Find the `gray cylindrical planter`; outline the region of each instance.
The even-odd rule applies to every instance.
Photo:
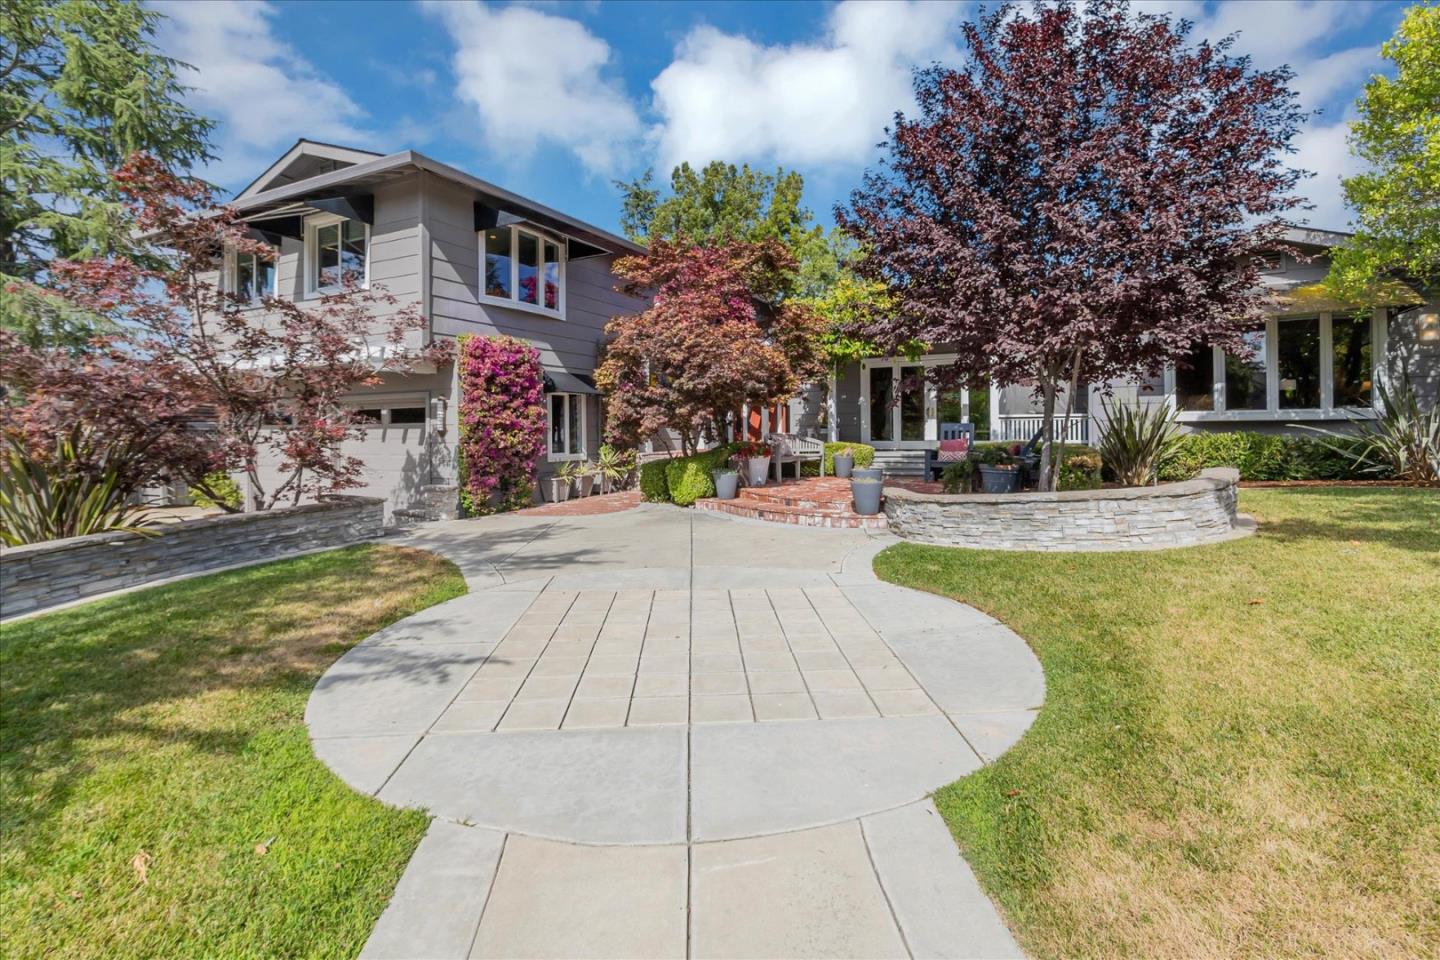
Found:
[[[1018,491],[1020,478],[1020,470],[1015,467],[1006,468],[982,464],[979,468],[982,481],[982,492],[991,494],[1010,493]]]
[[[738,495],[739,475],[738,471],[732,470],[715,470],[713,474],[718,499],[725,500],[735,499]]]
[[[763,486],[767,483],[771,460],[770,456],[749,458],[746,462],[747,486]]]
[[[854,459],[853,454],[844,454],[836,453],[833,458],[834,475],[838,478],[847,479],[851,477],[854,466]]]
[[[874,515],[879,513],[883,488],[883,484],[878,478],[872,479],[863,479],[855,478],[851,484],[853,505],[856,513],[862,515]]]
[[[866,479],[883,480],[883,469],[876,467],[863,468],[857,467],[852,470],[851,479]]]
[[[567,500],[570,492],[570,478],[551,477],[544,482],[548,500],[553,503],[563,502]]]

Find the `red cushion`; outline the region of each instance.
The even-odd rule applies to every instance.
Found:
[[[962,461],[967,459],[969,442],[964,437],[957,439],[940,441],[937,459],[942,462],[949,462]]]

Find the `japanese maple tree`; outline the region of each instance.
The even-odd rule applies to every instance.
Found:
[[[378,383],[383,372],[405,372],[420,362],[442,362],[445,348],[420,345],[423,318],[413,305],[398,306],[396,298],[347,276],[336,290],[303,302],[265,294],[257,304],[225,291],[218,259],[228,249],[273,261],[278,252],[256,236],[233,208],[216,206],[209,186],[175,175],[156,159],[137,153],[114,173],[115,181],[148,243],[144,262],[126,255],[50,264],[50,288],[41,293],[113,322],[115,332],[95,339],[88,369],[54,351],[31,351],[7,376],[6,423],[33,435],[58,418],[87,419],[113,430],[166,429],[165,442],[154,449],[163,466],[204,490],[204,473],[220,468],[247,476],[251,507],[261,509],[359,485],[362,461],[342,451],[344,441],[362,436],[362,425],[342,399],[359,386]],[[277,470],[260,471],[267,451]]]
[[[1263,315],[1256,256],[1281,247],[1282,213],[1302,202],[1291,193],[1301,175],[1284,161],[1302,119],[1286,68],[1260,72],[1231,52],[1232,40],[1191,42],[1189,22],[1132,12],[1125,0],[1093,0],[1082,7],[1069,3],[1000,8],[963,28],[967,57],[958,70],[936,66],[916,74],[917,116],[896,115],[884,164],[869,173],[836,219],[860,242],[859,274],[889,286],[892,303],[862,324],[865,336],[892,354],[915,340],[940,345],[958,358],[939,378],[1034,385],[1044,406],[1042,486],[1051,490],[1057,396],[1074,397],[1079,385],[1157,373],[1206,343],[1245,353],[1240,333]]]
[[[817,344],[819,321],[813,311],[788,296],[797,269],[793,256],[777,241],[738,241],[707,245],[655,241],[648,256],[623,258],[614,264],[629,293],[653,293],[652,307],[636,315],[615,318],[606,328],[610,339],[595,379],[607,396],[607,431],[613,442],[637,443],[668,429],[675,432],[685,453],[695,452],[704,433],[723,438],[728,418],[745,404],[766,405],[788,398],[803,380],[821,372],[822,364]]]

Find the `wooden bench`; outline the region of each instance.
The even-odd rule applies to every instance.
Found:
[[[797,480],[800,476],[800,463],[809,460],[818,461],[820,474],[824,477],[824,443],[819,439],[792,434],[771,433],[764,439],[772,448],[771,466],[776,482],[783,480],[783,464],[794,464],[794,474]]]

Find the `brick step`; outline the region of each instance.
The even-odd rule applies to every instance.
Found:
[[[854,513],[847,508],[843,511],[831,509],[819,510],[792,506],[781,503],[768,503],[738,499],[726,501],[710,498],[695,501],[695,508],[746,518],[805,526],[835,528],[883,529],[888,525],[884,515],[862,516]]]
[[[769,504],[780,504],[811,509],[835,508],[848,510],[852,499],[849,481],[830,478],[821,479],[812,478],[807,480],[772,484],[761,487],[743,487],[739,492],[739,498]]]
[[[847,493],[842,496],[828,497],[809,494],[769,493],[760,491],[740,491],[737,500],[761,507],[777,506],[811,510],[830,511],[849,511],[852,497]]]

